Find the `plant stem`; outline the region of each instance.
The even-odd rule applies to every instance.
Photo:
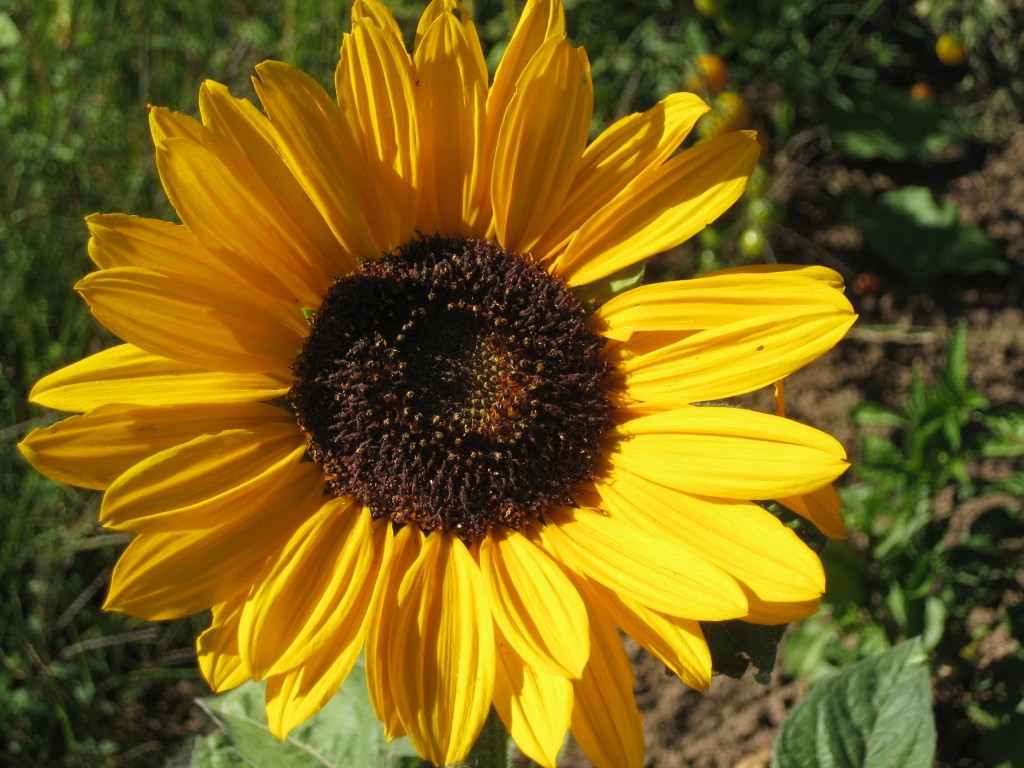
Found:
[[[478,738],[466,760],[459,764],[459,768],[508,768],[508,734],[503,724],[497,714],[492,708]]]

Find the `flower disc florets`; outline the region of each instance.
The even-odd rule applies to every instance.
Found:
[[[496,524],[519,529],[551,504],[568,503],[572,487],[592,477],[598,438],[611,425],[600,339],[586,324],[586,310],[560,279],[488,241],[434,238],[416,239],[393,254],[365,264],[360,273],[338,279],[313,317],[311,333],[294,367],[296,382],[289,395],[312,458],[323,466],[331,491],[356,496],[378,517],[417,525],[424,530],[448,530],[471,542]]]

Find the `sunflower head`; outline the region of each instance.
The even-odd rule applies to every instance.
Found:
[[[468,542],[478,540],[496,525],[521,530],[553,504],[572,504],[571,490],[592,477],[600,436],[611,425],[600,336],[590,328],[584,308],[559,278],[490,241],[417,237],[391,255],[364,263],[360,272],[337,280],[313,316],[312,328],[294,367],[295,383],[288,394],[312,459],[322,467],[331,493],[359,497],[375,518],[453,533]]]
[[[524,754],[552,767],[568,729],[597,766],[639,766],[643,758],[642,726],[618,630],[628,633],[694,688],[709,685],[712,659],[699,622],[732,619],[776,625],[814,612],[825,586],[821,563],[798,537],[758,503],[775,498],[831,535],[843,535],[832,481],[846,468],[845,453],[833,438],[783,416],[771,414],[708,404],[773,385],[837,344],[854,318],[837,273],[816,267],[748,266],[689,280],[642,285],[595,303],[601,284],[697,233],[740,197],[759,151],[752,132],[736,132],[679,150],[706,105],[692,94],[672,94],[647,111],[624,117],[588,143],[594,96],[586,54],[568,43],[561,0],[529,0],[492,80],[470,14],[455,0],[435,0],[425,9],[410,53],[388,8],[376,0],[356,0],[330,95],[309,77],[277,61],[257,66],[258,108],[211,81],[201,86],[199,121],[158,107],[150,118],[160,176],[180,224],[109,213],[89,217],[90,255],[98,268],[76,286],[97,319],[125,342],[42,378],[30,395],[36,403],[76,414],[28,435],[19,448],[41,473],[103,493],[100,523],[135,535],[114,570],[106,607],[155,621],[211,610],[211,626],[198,640],[199,667],[215,691],[264,679],[269,727],[282,738],[333,696],[363,652],[370,698],[388,736],[407,734],[422,756],[441,766],[464,759],[493,707]]]

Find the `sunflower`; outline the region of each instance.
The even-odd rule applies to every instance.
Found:
[[[371,700],[389,738],[406,733],[422,756],[441,766],[464,758],[493,707],[524,754],[551,767],[568,729],[599,766],[641,765],[642,727],[621,629],[696,689],[708,687],[712,661],[698,621],[785,622],[814,612],[825,585],[818,557],[756,500],[817,500],[794,508],[831,534],[843,533],[828,487],[847,465],[835,439],[779,415],[708,404],[769,386],[833,347],[855,319],[838,275],[824,268],[765,266],[725,270],[696,279],[610,291],[621,274],[700,231],[739,198],[759,154],[753,133],[739,132],[676,151],[707,105],[683,92],[613,124],[588,146],[594,96],[586,54],[567,43],[561,0],[529,0],[491,83],[471,16],[456,0],[434,0],[420,19],[411,56],[389,9],[375,0],[356,0],[336,71],[336,99],[303,73],[276,61],[257,66],[255,84],[264,112],[211,81],[199,90],[200,121],[156,107],[150,119],[160,177],[182,224],[111,213],[89,216],[91,258],[99,268],[76,286],[97,319],[125,342],[44,377],[31,392],[33,402],[77,414],[29,434],[19,448],[38,470],[56,480],[104,491],[99,520],[105,527],[136,534],[114,569],[105,608],[153,621],[212,611],[212,622],[197,642],[201,671],[216,692],[264,679],[269,726],[281,739],[333,696],[363,652]]]

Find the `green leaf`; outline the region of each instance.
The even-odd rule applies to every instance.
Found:
[[[981,446],[981,456],[985,458],[1006,457],[1017,457],[1024,456],[1024,410],[1004,408],[995,410],[982,416],[981,421],[988,431]]]
[[[860,662],[816,686],[783,724],[773,750],[771,768],[930,768],[936,747],[936,731],[932,712],[930,680],[920,639],[916,638]]]
[[[902,454],[892,441],[882,435],[869,435],[861,436],[862,458],[863,464],[874,467],[884,467],[903,470],[904,458]]]
[[[830,539],[821,555],[821,560],[826,573],[827,590],[823,598],[824,601],[840,608],[853,604],[861,604],[865,600],[867,568],[862,554],[847,539]]]
[[[903,415],[877,403],[867,402],[854,407],[851,415],[854,421],[858,426],[871,426],[902,427],[907,422]]]
[[[787,626],[762,626],[736,620],[720,622],[701,622],[701,626],[711,652],[713,671],[738,680],[751,667],[755,668],[754,678],[761,684],[768,684],[776,662],[778,647]]]
[[[16,24],[8,13],[0,13],[0,49],[4,49],[11,48],[21,43],[21,34]]]
[[[946,353],[945,371],[948,382],[955,393],[962,396],[967,390],[968,367],[967,362],[967,328],[966,321],[961,321],[954,332]]]
[[[224,694],[198,700],[200,705],[220,728],[211,735],[197,738],[191,756],[191,768],[234,768],[238,766],[257,768],[409,768],[420,765],[420,759],[406,737],[387,742],[368,698],[363,664],[361,659],[353,669],[342,688],[317,715],[294,729],[283,743],[268,731],[264,709],[265,693],[263,684],[251,682]]]
[[[962,224],[953,205],[938,202],[928,188],[907,186],[883,194],[877,199],[854,200],[847,206],[847,215],[863,233],[866,245],[888,265],[902,273],[913,282],[923,282],[944,274],[975,274],[983,272],[1006,273],[1008,266],[995,245],[980,228]]]
[[[838,670],[829,653],[843,648],[840,639],[840,624],[832,619],[831,613],[826,607],[822,612],[795,625],[792,633],[786,636],[786,646],[784,658],[785,671],[789,674],[811,684],[833,676]]]
[[[645,272],[646,261],[625,268],[605,278],[571,289],[575,296],[582,302],[597,307],[619,294],[638,286],[642,284]]]
[[[948,610],[943,600],[935,596],[929,596],[924,602],[924,630],[922,636],[923,647],[930,651],[936,647],[945,633]]]
[[[906,93],[875,83],[864,83],[855,87],[847,101],[830,94],[833,104],[824,110],[822,116],[829,128],[833,141],[851,157],[862,160],[879,159],[902,162],[929,157],[955,142],[968,136],[969,132],[964,126],[953,123],[953,114],[949,108],[935,100],[913,100]]]

